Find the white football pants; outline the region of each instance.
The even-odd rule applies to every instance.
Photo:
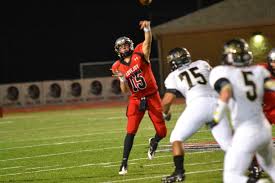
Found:
[[[261,116],[255,119],[250,120],[243,123],[237,128],[234,134],[232,141],[232,145],[226,153],[224,163],[224,170],[223,177],[224,183],[247,183],[248,178],[245,174],[247,170],[251,163],[253,157],[255,153],[259,164],[270,176],[275,183],[275,156],[274,158],[275,152],[272,148],[272,127],[265,118]],[[264,123],[261,122],[264,121]]]
[[[181,141],[183,142],[193,135],[196,132],[207,122],[213,120],[213,113],[216,107],[217,103],[217,98],[211,97],[199,97],[190,101],[181,115],[178,119],[170,137],[170,142],[172,143],[175,141]],[[232,138],[232,130],[226,117],[224,117],[217,126],[216,126],[211,130],[212,134],[220,146],[225,152],[230,145]]]

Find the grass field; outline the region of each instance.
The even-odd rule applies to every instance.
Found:
[[[118,170],[121,162],[126,123],[125,110],[125,105],[124,107],[93,109],[65,110],[58,111],[14,114],[6,116],[0,120],[0,182],[13,182],[20,183],[25,182],[38,183],[56,183],[65,182],[71,183],[75,182],[79,183],[114,182],[159,182],[162,176],[170,174],[173,170],[172,156],[168,149],[170,133],[182,108],[178,106],[173,107],[174,115],[171,122],[167,122],[168,132],[167,137],[161,142],[159,150],[154,160],[149,161],[147,158],[148,140],[155,132],[147,114],[143,120],[138,131],[130,157],[128,172],[127,176],[118,176]],[[219,150],[205,148],[197,150],[188,150],[185,159],[185,166],[187,178],[185,182],[206,182],[217,183],[222,182],[223,152]],[[214,141],[208,129],[204,127],[189,140],[188,143],[208,143]],[[275,129],[273,127],[273,137],[275,133]]]

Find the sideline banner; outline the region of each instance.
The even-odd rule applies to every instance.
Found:
[[[64,85],[64,81],[44,81],[42,82],[43,90],[43,97],[46,105],[47,104],[62,104],[64,103],[65,89]]]
[[[105,80],[104,78],[95,78],[91,79],[83,79],[84,86],[83,89],[85,100],[87,102],[104,101],[106,98],[105,94],[106,89]]]
[[[49,105],[72,104],[76,103],[101,102],[123,101],[127,100],[129,95],[123,94],[120,89],[120,82],[116,78],[110,77],[99,77],[97,78],[82,79],[70,80],[58,80],[38,82],[21,83],[9,84],[0,85],[0,103],[4,107],[21,107]]]
[[[105,78],[106,92],[106,100],[111,101],[116,100],[114,101],[122,100],[126,100],[128,99],[128,95],[122,93],[120,87],[120,81],[118,79],[111,77],[107,77]]]
[[[7,84],[1,85],[0,90],[1,97],[0,101],[2,102],[2,106],[5,107],[22,107],[24,104],[24,98],[22,92],[22,84],[16,83],[12,84]]]
[[[64,83],[65,90],[64,101],[67,103],[77,103],[84,102],[85,100],[84,94],[83,90],[84,84],[83,80],[79,79],[75,80],[65,80]]]
[[[22,93],[24,100],[24,106],[35,106],[44,104],[43,97],[43,92],[42,83],[40,82],[34,82],[30,83],[23,83],[22,86]]]

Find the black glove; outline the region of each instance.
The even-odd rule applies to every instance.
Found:
[[[206,122],[206,126],[210,128],[211,129],[215,127],[218,123],[213,120],[212,121]]]
[[[171,120],[171,113],[165,114],[164,112],[163,115],[164,120],[169,121]]]

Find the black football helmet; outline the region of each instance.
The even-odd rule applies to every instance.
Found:
[[[115,51],[118,55],[120,58],[124,58],[131,55],[134,49],[134,44],[132,40],[130,38],[123,36],[124,37],[119,37],[115,42]],[[128,44],[130,48],[130,50],[126,52],[122,53],[119,52],[119,47],[125,44]]]
[[[230,40],[224,44],[223,50],[222,63],[222,64],[238,66],[244,66],[249,65],[251,64],[253,60],[253,56],[251,51],[249,51],[249,47],[247,43],[244,39],[239,38],[235,38],[235,39]]]
[[[188,65],[190,64],[192,60],[191,61],[191,56],[188,50],[185,48],[176,47],[168,52],[167,61],[171,67],[172,72],[173,71],[180,67],[184,65]]]
[[[267,62],[270,72],[271,70],[272,75],[275,75],[275,69],[271,64],[271,63],[275,63],[275,48],[271,49],[271,50],[268,54],[267,58]]]

